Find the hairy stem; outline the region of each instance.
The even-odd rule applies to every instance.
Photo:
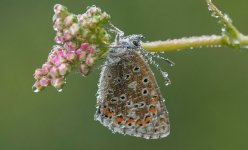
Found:
[[[179,50],[187,49],[191,48],[195,48],[213,46],[217,46],[222,45],[223,41],[223,36],[211,35],[209,36],[191,37],[184,38],[171,40],[163,41],[158,41],[142,43],[142,47],[147,51],[152,52],[165,52]]]
[[[232,20],[225,14],[222,13],[211,1],[212,0],[207,0],[208,8],[211,13],[213,17],[217,18],[219,22],[222,26],[221,31],[222,31],[222,35],[213,35],[205,36],[193,37],[189,37],[178,39],[162,41],[147,42],[141,44],[143,48],[147,51],[152,52],[162,52],[175,51],[192,48],[207,47],[218,47],[225,46],[233,48],[248,48],[248,36],[246,36],[239,32],[237,28],[232,24]]]
[[[187,49],[197,48],[206,47],[218,47],[225,46],[229,47],[234,48],[233,45],[228,45],[229,41],[226,40],[228,40],[225,36],[217,35],[209,35],[209,36],[189,37],[185,38],[177,39],[162,41],[146,42],[141,44],[144,49],[149,52],[160,52],[177,51]],[[236,45],[237,48],[248,48],[248,36],[241,35],[238,41],[236,41],[238,45],[239,46]]]

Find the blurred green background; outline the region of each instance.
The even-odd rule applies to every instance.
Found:
[[[100,149],[107,150],[132,150],[137,149],[148,150],[152,149],[163,150],[247,150],[248,118],[248,49],[212,48],[207,48],[188,50],[163,54],[175,62],[177,66],[171,67],[165,64],[161,66],[168,71],[172,84],[165,88],[161,75],[155,71],[162,92],[166,100],[167,107],[170,113],[171,133],[169,137],[158,140],[148,140],[112,133],[93,119],[95,111],[97,84],[100,70],[96,68],[101,65],[102,61],[98,63],[91,75],[85,78],[81,77],[77,72],[70,74],[67,79],[68,83],[61,94],[53,88],[49,88],[40,93],[33,93],[31,88],[34,82],[32,75],[35,69],[44,63],[53,44],[54,32],[52,26],[53,6],[57,3],[67,6],[71,12],[78,13],[84,12],[87,6],[95,4],[103,10],[111,14],[113,23],[127,34],[140,33],[144,35],[147,41],[171,39],[186,36],[195,36],[220,33],[220,26],[214,18],[210,17],[205,0],[159,0],[153,1],[149,0],[100,0],[96,1],[92,0],[0,0],[0,38],[1,44],[0,67],[1,71],[0,78],[0,150],[96,150]],[[244,0],[227,1],[219,0],[214,0],[215,4],[222,10],[228,13],[242,33],[248,33],[247,6],[248,2]]]

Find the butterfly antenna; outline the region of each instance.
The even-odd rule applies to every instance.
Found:
[[[120,30],[120,29],[115,26],[109,21],[109,27],[110,25],[109,31],[116,34],[120,36],[124,36],[124,32]]]

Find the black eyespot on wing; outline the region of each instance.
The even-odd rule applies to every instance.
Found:
[[[133,71],[137,73],[138,72],[140,71],[140,67],[136,66],[133,68]]]
[[[124,94],[123,93],[120,97],[121,102],[122,101],[125,101],[126,99],[126,95]]]
[[[142,91],[142,95],[147,95],[148,93],[148,91],[145,87]]]
[[[149,81],[147,77],[143,78],[143,84],[147,84]]]
[[[124,77],[125,80],[129,80],[131,77],[131,75],[130,74],[126,74]]]

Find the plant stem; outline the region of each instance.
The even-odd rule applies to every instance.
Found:
[[[141,44],[144,49],[149,52],[161,52],[176,51],[186,49],[198,48],[203,47],[218,47],[225,46],[229,47],[234,48],[233,45],[229,44],[226,40],[225,36],[217,35],[209,35],[209,36],[189,37],[185,38],[177,39],[162,41],[146,42]],[[236,41],[240,44],[239,45],[237,48],[243,47],[242,48],[248,47],[248,36],[240,35],[239,41]]]
[[[222,36],[212,35],[209,36],[191,37],[184,38],[171,40],[163,41],[158,41],[142,43],[142,47],[147,51],[152,52],[165,52],[178,50],[203,47],[213,46],[217,46],[222,45],[223,41],[223,40]]]
[[[231,20],[227,15],[222,13],[211,1],[212,0],[207,0],[208,8],[210,12],[211,12],[213,17],[217,18],[219,22],[222,26],[221,31],[222,31],[222,35],[214,35],[194,37],[189,37],[178,39],[162,41],[158,41],[142,43],[141,45],[146,51],[153,52],[161,52],[176,51],[184,49],[189,49],[203,47],[218,47],[225,46],[233,48],[248,48],[248,36],[246,36],[239,32],[237,28],[233,25]]]

